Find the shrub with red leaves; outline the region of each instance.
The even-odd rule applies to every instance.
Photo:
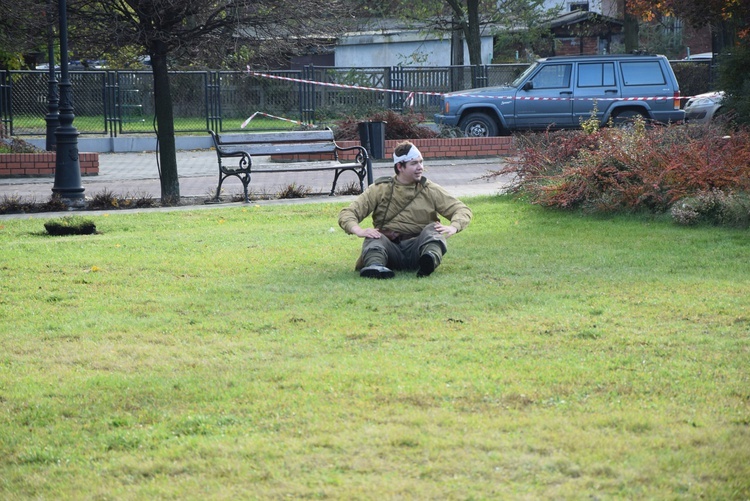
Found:
[[[672,204],[683,198],[705,192],[718,190],[727,193],[750,193],[750,132],[746,129],[735,130],[728,136],[720,129],[677,125],[649,128],[637,125],[631,129],[603,128],[590,133],[579,130],[532,134],[518,137],[520,156],[494,175],[515,174],[516,181],[511,190],[528,198],[533,204],[568,209],[581,209],[593,212],[632,212],[646,210],[659,213],[667,211]]]
[[[382,112],[377,112],[364,118],[360,118],[350,117],[336,123],[333,129],[336,140],[359,140],[358,124],[361,122],[373,121],[374,122],[386,122],[385,129],[385,139],[403,140],[412,139],[424,139],[435,138],[438,134],[430,128],[421,125],[425,120],[424,114],[408,112],[403,114],[390,110]]]

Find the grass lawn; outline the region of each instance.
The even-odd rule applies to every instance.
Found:
[[[223,131],[233,131],[252,132],[272,130],[292,130],[299,126],[295,123],[262,116],[257,116],[242,129],[241,125],[247,117],[223,119],[222,123]],[[124,117],[121,132],[119,125],[113,125],[119,134],[137,133],[142,134],[154,134],[154,115]],[[106,126],[104,116],[76,115],[73,124],[80,133],[87,134],[104,134]],[[17,133],[28,134],[34,131],[44,134],[46,127],[45,116],[21,115],[14,117],[15,129]],[[208,125],[205,117],[178,117],[174,119],[175,132],[180,133],[198,133],[206,131]]]
[[[389,281],[361,280],[352,269],[362,241],[344,234],[335,223],[341,203],[242,207],[134,214],[111,212],[91,216],[101,234],[69,237],[46,237],[42,219],[0,219],[0,499],[260,499],[277,498],[388,499],[744,499],[750,498],[750,233],[746,230],[680,227],[665,221],[633,217],[594,218],[545,210],[500,197],[466,198],[476,217],[468,230],[450,239],[443,266],[425,280],[406,272]]]

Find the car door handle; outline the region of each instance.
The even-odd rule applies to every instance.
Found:
[[[604,93],[609,94],[616,94],[618,91],[615,89],[608,89],[604,91],[606,92]]]
[[[559,95],[571,95],[573,94],[572,91],[561,91]]]

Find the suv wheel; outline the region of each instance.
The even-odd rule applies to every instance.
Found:
[[[494,120],[488,115],[484,113],[471,113],[462,119],[459,124],[459,129],[463,132],[466,137],[481,137],[498,136],[498,127]]]
[[[612,119],[613,124],[617,127],[630,127],[639,116],[645,123],[650,119],[644,112],[639,110],[627,109],[613,114]]]

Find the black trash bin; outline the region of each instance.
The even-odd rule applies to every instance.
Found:
[[[361,144],[367,151],[371,159],[381,159],[385,158],[385,126],[386,122],[378,121],[370,121],[368,122],[362,122],[358,124],[359,134]]]

